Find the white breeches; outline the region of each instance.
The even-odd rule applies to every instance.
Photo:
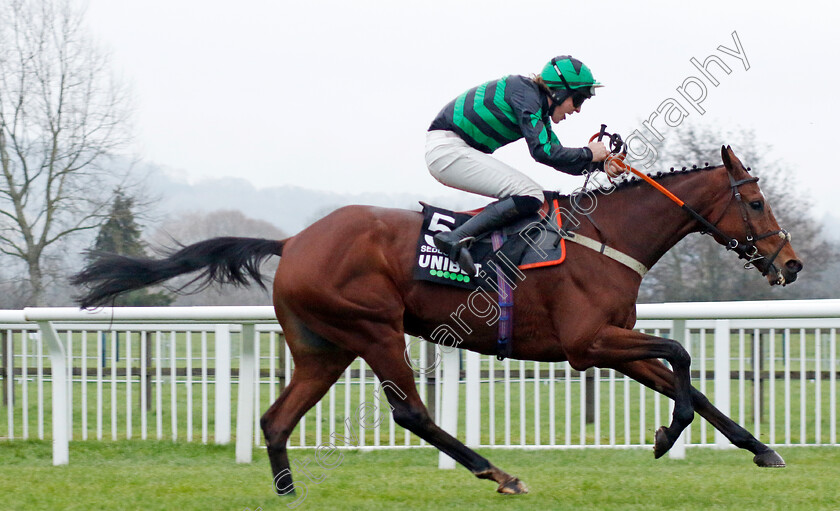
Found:
[[[490,197],[503,198],[514,196],[531,196],[543,201],[544,197],[541,186],[523,173],[497,159],[470,146],[454,132],[437,130],[427,132],[425,159],[431,175],[440,182],[450,187]]]

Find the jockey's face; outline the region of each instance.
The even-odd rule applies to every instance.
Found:
[[[569,96],[571,97],[566,98],[562,103],[555,108],[551,118],[554,123],[558,123],[566,118],[566,116],[576,112],[579,113],[580,111],[580,107],[575,107],[573,103],[573,97]]]

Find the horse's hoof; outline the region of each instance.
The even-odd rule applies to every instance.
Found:
[[[768,450],[770,451],[755,455],[753,460],[756,465],[760,467],[766,467],[781,468],[786,466],[785,462],[781,456],[773,450]]]
[[[517,478],[513,478],[501,483],[500,483],[496,491],[503,494],[523,494],[528,493],[527,487]]]
[[[672,447],[673,443],[668,438],[666,432],[666,428],[663,426],[656,431],[655,436],[654,450],[655,458],[658,459],[664,455]]]

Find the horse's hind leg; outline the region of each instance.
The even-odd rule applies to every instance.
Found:
[[[457,461],[479,478],[492,480],[498,483],[497,492],[511,494],[527,493],[527,488],[519,479],[508,474],[495,466],[436,425],[431,418],[416,389],[414,375],[410,367],[405,363],[404,354],[405,345],[402,333],[378,337],[379,342],[369,344],[369,349],[360,354],[377,376],[392,408],[395,422],[402,427],[411,431]]]
[[[301,417],[320,400],[356,356],[351,352],[334,346],[302,327],[286,322],[285,329],[286,338],[292,350],[295,366],[291,380],[278,398],[262,416],[261,423],[272,471],[275,490],[279,495],[288,494],[294,491],[293,481],[290,469],[286,445],[288,439]]]
[[[760,467],[784,467],[785,463],[780,455],[754,437],[751,433],[713,406],[706,396],[692,386],[691,391],[691,398],[694,409],[737,447],[748,450],[754,454],[754,462]],[[671,398],[674,396],[674,373],[658,360],[642,360],[617,366],[615,368],[646,386]]]

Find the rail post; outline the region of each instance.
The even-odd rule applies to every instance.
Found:
[[[480,427],[481,423],[480,404],[480,355],[475,352],[466,352],[466,401],[465,408],[466,445],[473,448],[478,447],[480,443]]]
[[[586,424],[595,424],[595,371],[592,367],[579,373],[582,380],[585,380],[585,420]],[[520,377],[524,378],[524,375]]]
[[[49,347],[49,355],[51,360],[52,388],[52,405],[53,465],[65,465],[69,463],[69,414],[67,394],[68,389],[67,380],[67,368],[65,351],[58,335],[52,323],[48,321],[39,321],[38,323],[42,338],[46,340]]]
[[[12,388],[9,382],[13,380],[12,360],[11,356],[12,350],[11,346],[12,340],[12,334],[10,330],[5,332],[0,332],[0,341],[2,353],[2,368],[0,370],[4,376],[3,395],[3,404],[11,409],[14,405]],[[11,428],[9,435],[11,438]]]
[[[255,325],[251,323],[242,324],[241,335],[238,392],[236,431],[236,442],[235,455],[237,463],[250,463],[252,459],[254,400],[254,388],[256,367],[255,342]]]
[[[442,388],[440,422],[442,430],[457,438],[460,368],[460,350],[454,349],[442,350]],[[454,469],[456,464],[454,459],[445,454],[441,451],[439,455],[439,469]]]
[[[215,400],[215,444],[230,444],[231,436],[231,353],[230,324],[218,324],[215,328]]]
[[[730,320],[724,319],[715,320],[714,341],[714,405],[725,415],[730,416]],[[719,449],[728,448],[729,440],[716,429],[715,434],[715,447]]]

